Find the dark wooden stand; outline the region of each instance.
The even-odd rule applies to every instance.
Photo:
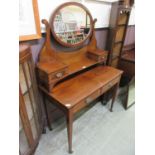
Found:
[[[128,109],[129,108],[128,104],[129,88],[132,83],[133,86],[134,82],[133,82],[135,78],[135,45],[133,44],[128,45],[124,46],[122,51],[121,56],[118,67],[120,68],[118,69],[124,70],[123,75],[121,79],[121,83],[119,83],[123,86],[126,85],[127,89],[126,94],[125,92],[126,96],[126,99],[124,105],[125,109]],[[132,102],[134,103],[130,105],[130,106],[134,104],[136,102]]]
[[[118,66],[119,61],[121,53],[125,39],[127,29],[128,25],[129,17],[130,17],[131,7],[128,5],[123,5],[118,2],[113,2],[112,5],[110,17],[109,29],[108,40],[107,47],[108,51],[109,51],[107,64],[109,65],[117,68]]]

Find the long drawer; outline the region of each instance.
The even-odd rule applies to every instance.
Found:
[[[81,101],[73,107],[73,112],[75,113],[81,109],[89,105],[89,103],[90,103],[94,100],[101,95],[100,92],[100,90],[98,90],[96,91],[86,98]]]
[[[111,81],[107,84],[101,88],[101,94],[105,93],[105,92],[111,88],[117,83],[120,81],[120,76]]]

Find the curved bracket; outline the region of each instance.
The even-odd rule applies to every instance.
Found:
[[[45,62],[52,61],[55,57],[56,59],[56,53],[51,47],[51,45],[50,41],[51,43],[50,32],[50,27],[48,21],[46,19],[42,19],[42,23],[45,24],[46,30],[46,34],[45,41],[43,45],[43,47],[39,55],[39,62]]]
[[[96,17],[93,21],[93,30],[91,38],[89,43],[87,47],[87,51],[91,51],[91,52],[96,50],[97,48],[97,43],[95,35],[95,24],[97,21]]]

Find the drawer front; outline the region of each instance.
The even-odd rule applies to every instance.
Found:
[[[100,90],[95,91],[93,94],[92,94],[83,100],[78,103],[73,107],[73,111],[74,113],[85,107],[89,105],[89,103],[90,103],[98,97],[100,96]]]
[[[50,75],[49,76],[49,83],[52,81],[60,79],[66,74],[66,71],[64,70],[57,72]]]
[[[107,84],[101,88],[101,94],[105,93],[105,92],[111,88],[117,83],[119,82],[120,78],[120,76],[111,81]]]
[[[40,80],[44,82],[45,83],[49,83],[54,82],[62,78],[62,76],[63,78],[65,74],[66,76],[66,70],[62,70],[54,73],[52,73],[48,75],[47,73],[40,71],[39,72],[39,76]]]

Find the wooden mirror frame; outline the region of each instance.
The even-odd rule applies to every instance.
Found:
[[[51,31],[53,35],[56,40],[57,41],[62,45],[68,47],[73,47],[77,46],[75,47],[82,45],[89,37],[90,39],[93,29],[93,19],[90,12],[89,11],[85,6],[80,3],[74,2],[67,2],[57,7],[53,13],[50,18],[49,23],[51,30]],[[67,43],[63,42],[60,38],[59,40],[59,36],[58,38],[55,32],[54,33],[54,28],[53,24],[55,16],[56,15],[58,11],[67,6],[71,6],[69,5],[74,5],[79,7],[86,11],[86,12],[90,18],[90,29],[88,34],[84,40],[80,42],[75,44]]]

